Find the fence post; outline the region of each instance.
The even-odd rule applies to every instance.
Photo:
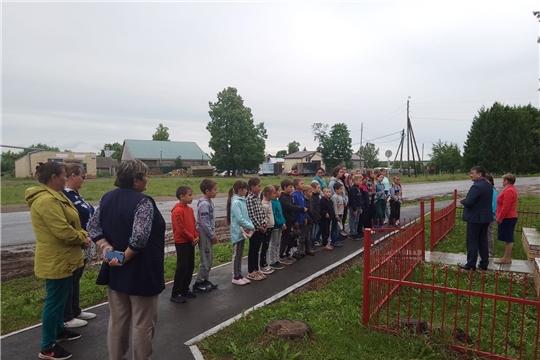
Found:
[[[425,210],[424,201],[420,201],[420,217],[422,232],[422,242],[421,246],[422,252],[422,258],[425,262]],[[430,200],[434,200],[433,198]]]
[[[370,262],[371,242],[371,229],[367,227],[364,231],[364,262],[363,285],[363,314],[362,321],[363,325],[367,325],[369,323],[370,305],[370,288],[369,277],[371,270]]]
[[[431,197],[430,202],[430,251],[432,252],[434,251],[435,241],[435,199]]]

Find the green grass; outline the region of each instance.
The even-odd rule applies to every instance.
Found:
[[[206,359],[255,359],[259,360],[270,359],[438,359],[442,360],[464,358],[462,354],[457,354],[444,345],[428,342],[425,338],[406,335],[396,336],[373,330],[361,324],[363,291],[361,266],[354,266],[336,279],[330,278],[319,280],[315,290],[290,294],[281,301],[269,305],[250,313],[237,322],[198,344]],[[313,331],[313,338],[304,338],[299,340],[289,341],[265,334],[265,328],[272,320],[285,319],[299,320],[307,323]]]
[[[176,190],[179,186],[183,185],[190,186],[193,190],[195,194],[200,194],[199,184],[203,178],[192,178],[170,177],[169,176],[150,176],[150,180],[147,186],[146,194],[153,197],[158,196],[175,196]],[[37,180],[15,178],[17,179],[2,179],[1,188],[1,205],[24,204],[25,190],[29,187],[38,185]],[[97,179],[87,179],[80,191],[81,195],[88,201],[97,201],[104,193],[115,188],[113,178],[99,178]],[[445,181],[469,179],[469,175],[432,175],[427,177],[423,176],[409,178],[405,176],[402,177],[402,183],[416,183],[438,181]],[[218,193],[226,194],[236,180],[241,179],[247,182],[251,176],[246,176],[242,178],[232,177],[216,177],[212,178],[218,183]],[[275,184],[279,185],[282,180],[286,178],[292,179],[294,177],[286,176],[260,176],[262,187]],[[306,185],[311,183],[313,177],[307,177],[302,179]],[[328,184],[330,177],[326,177]]]
[[[462,221],[461,217],[462,211],[456,211],[456,222],[454,228],[435,246],[435,251],[454,253],[466,253],[466,223]],[[522,233],[515,233],[515,240],[512,252],[512,258],[518,260],[527,260],[527,255],[524,249],[520,237]],[[532,196],[519,196],[518,208],[522,206],[531,209],[540,209],[540,197]],[[505,251],[505,243],[501,241],[497,240],[497,234],[498,224],[495,222],[493,231],[494,239],[494,257],[499,258],[503,256]],[[426,224],[425,228],[426,232],[426,250],[429,250],[430,217],[428,215],[425,220]],[[522,228],[526,219],[519,217],[516,229]]]
[[[43,309],[45,297],[45,281],[34,276],[26,277],[3,282],[2,283],[1,324],[2,324],[1,333],[3,335],[35,324],[41,322],[41,314]],[[81,308],[84,308],[107,301],[107,295],[106,286],[100,286],[95,284],[100,265],[93,265],[86,268],[80,283],[80,302]],[[232,243],[228,242],[214,245],[214,259],[213,266],[217,266],[224,263],[230,262],[232,257]],[[172,255],[165,258],[165,280],[169,281],[173,279],[176,266],[176,255]],[[198,270],[199,260],[200,260],[198,248],[196,248],[194,273]],[[247,256],[247,246],[244,251],[244,256]]]

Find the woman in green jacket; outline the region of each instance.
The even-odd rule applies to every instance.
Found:
[[[83,259],[81,248],[86,248],[91,244],[91,240],[81,226],[78,213],[74,205],[62,192],[66,184],[66,171],[64,163],[49,162],[38,166],[36,174],[41,185],[26,189],[25,199],[30,207],[30,214],[36,238],[36,244],[34,270],[37,277],[45,279],[46,291],[46,298],[42,316],[42,341],[39,359],[69,359],[73,355],[56,344],[60,341],[79,339],[81,335],[66,329],[63,321],[64,307],[72,285],[72,275],[75,270],[83,266]]]

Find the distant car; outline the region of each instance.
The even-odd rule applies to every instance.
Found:
[[[225,177],[223,176],[227,176],[228,171],[224,171],[219,173],[218,172],[218,176]]]
[[[300,175],[298,174],[298,170],[291,170],[287,172],[287,175],[296,176]]]

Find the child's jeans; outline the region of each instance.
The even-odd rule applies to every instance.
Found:
[[[241,267],[244,248],[245,240],[242,240],[238,242],[233,244],[233,253],[232,257],[233,273],[233,278],[241,277],[242,276],[242,272]]]
[[[279,261],[279,256],[280,242],[282,230],[280,229],[272,229],[269,247],[267,261],[269,265],[273,264]]]
[[[312,224],[308,223],[302,227],[300,235],[298,238],[298,252],[303,255],[304,255],[311,252],[311,241],[310,237],[311,233],[311,228]]]
[[[358,228],[358,224],[360,216],[359,211],[356,212],[356,215],[354,215],[354,210],[351,208],[349,208],[349,231],[351,236],[356,236],[357,234]]]
[[[267,228],[267,230],[263,237],[261,250],[260,255],[260,260],[259,264],[261,268],[265,267],[271,263],[267,263],[267,255],[269,247],[271,235],[272,233],[272,228]]]
[[[333,218],[331,224],[332,224],[331,228],[331,232],[330,236],[331,240],[331,244],[332,246],[339,242],[339,236],[340,231],[338,227],[338,223],[337,219]]]
[[[312,249],[314,246],[316,241],[320,241],[319,240],[321,236],[321,232],[320,227],[318,223],[317,224],[313,223],[311,229],[311,243]]]

